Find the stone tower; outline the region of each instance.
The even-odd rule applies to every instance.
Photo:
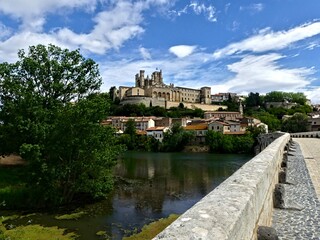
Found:
[[[144,88],[145,79],[144,78],[144,72],[145,72],[144,70],[140,70],[140,74],[136,74],[135,77],[135,84],[136,82],[135,86],[137,87]]]
[[[211,88],[209,87],[203,87],[199,90],[201,91],[200,94],[201,92],[200,97],[200,102],[206,104],[211,104]]]

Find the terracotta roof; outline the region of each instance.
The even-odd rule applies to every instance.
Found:
[[[239,132],[224,132],[224,134],[229,135],[243,135],[247,132],[241,131]]]
[[[210,123],[209,124],[213,123],[217,123],[225,126],[229,126],[229,124],[221,121],[213,121]]]
[[[150,127],[145,130],[147,131],[162,131],[166,128],[164,127]]]
[[[146,131],[140,130],[136,130],[136,134],[139,135],[146,135],[147,134]]]
[[[183,128],[186,130],[206,130],[208,129],[208,125],[206,124],[199,124],[195,125],[189,125]]]

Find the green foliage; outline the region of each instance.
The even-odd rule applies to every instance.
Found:
[[[28,193],[25,182],[28,176],[28,172],[26,166],[15,166],[13,167],[0,167],[0,208],[7,209],[14,209],[21,208],[25,207],[26,201],[25,203]]]
[[[125,142],[124,142],[128,149],[128,150],[132,150],[136,148],[137,135],[136,130],[136,124],[134,119],[129,119],[125,125],[124,137],[122,137]]]
[[[135,150],[144,151],[152,151],[156,152],[160,150],[160,142],[153,137],[151,136],[142,135],[138,135],[136,143],[136,147]]]
[[[277,116],[277,119],[281,120],[284,115],[288,115],[289,113],[288,109],[281,107],[272,107],[274,108],[270,108],[266,111],[269,111],[267,112],[275,116],[276,118]]]
[[[168,110],[162,107],[156,106],[152,107],[147,107],[143,104],[133,104],[117,105],[113,105],[111,109],[111,115],[118,116],[150,116],[169,117],[173,118],[188,117],[204,117],[204,112],[203,110],[199,108],[193,109],[184,108],[184,106],[181,102],[178,107],[173,107]]]
[[[207,132],[206,139],[206,144],[209,145],[210,149],[211,152],[222,153],[252,153],[255,140],[253,136],[254,135],[248,134],[237,136],[229,135],[225,135],[220,132],[217,132],[210,130]]]
[[[189,131],[185,131],[181,125],[179,124],[173,124],[173,125],[170,130],[165,133],[164,136],[161,149],[162,151],[169,152],[182,151],[185,146],[193,139],[194,135],[194,133]]]
[[[226,110],[221,109],[223,110],[221,111],[239,111],[239,104],[235,99],[230,96],[230,93],[229,96],[228,100],[222,102],[222,105],[224,105],[228,107]]]
[[[251,126],[250,125],[247,129],[247,133],[250,133],[253,138],[255,139],[259,136],[258,135],[265,133],[266,133],[266,131],[264,127],[262,126],[257,127]]]
[[[256,93],[250,92],[247,98],[246,99],[245,103],[246,107],[252,108],[250,107],[256,107],[261,106],[263,102],[262,97],[258,94],[260,93]]]
[[[308,127],[308,119],[307,115],[300,113],[296,113],[296,114],[289,118],[284,120],[282,126],[282,131],[291,133],[300,132],[306,132]]]
[[[62,229],[55,226],[56,227],[46,227],[39,225],[27,225],[25,226],[19,226],[10,230],[6,230],[4,233],[5,239],[16,240],[27,239],[48,240],[46,239],[64,240],[68,240],[77,239],[78,235],[77,236],[74,232],[70,232],[66,233],[65,230],[67,229]]]
[[[264,123],[268,125],[268,130],[271,131],[277,131],[281,129],[281,121],[274,115],[268,112],[262,111],[258,111],[260,112],[254,112],[252,116],[260,120]]]
[[[112,168],[120,151],[121,147],[115,145],[114,132],[111,128],[101,126],[99,122],[107,116],[110,108],[109,98],[108,94],[100,94],[94,93],[99,89],[101,82],[97,64],[90,59],[84,59],[78,50],[74,51],[64,50],[52,45],[47,46],[39,45],[30,47],[27,55],[23,50],[19,51],[19,61],[13,64],[4,63],[0,65],[0,121],[4,124],[0,124],[0,141],[5,144],[0,145],[0,153],[19,153],[28,163],[29,172],[27,182],[27,186],[35,204],[42,205],[67,203],[72,201],[78,194],[85,194],[94,198],[103,196],[112,188]]]
[[[206,144],[209,145],[211,151],[214,152],[221,152],[222,150],[222,142],[223,134],[221,132],[217,132],[210,130],[209,130],[206,135]]]
[[[282,101],[294,102],[303,105],[305,104],[307,100],[306,96],[302,93],[284,92],[276,91],[272,91],[274,92],[267,93],[265,97],[265,101],[268,102],[284,102]]]
[[[129,135],[131,137],[135,137],[136,135],[136,124],[134,119],[129,119],[125,125],[125,129],[124,133]]]
[[[313,112],[313,110],[311,106],[307,105],[299,105],[295,106],[290,109],[289,108],[287,113],[290,115],[292,115],[296,113],[300,113],[307,114]]]
[[[191,109],[178,107],[172,107],[168,110],[167,115],[167,116],[173,118],[190,117],[196,117],[203,118],[204,116],[204,112],[202,109],[198,108],[194,109],[195,110]]]

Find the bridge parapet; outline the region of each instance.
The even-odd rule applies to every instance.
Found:
[[[290,136],[294,138],[320,138],[320,131],[315,131],[311,132],[306,132],[294,133],[290,133]]]
[[[275,185],[278,183],[278,175],[283,157],[285,147],[290,139],[290,135],[286,133],[272,142],[267,148],[248,162],[221,184],[181,216],[161,233],[157,235],[154,239],[166,239],[170,240],[177,239],[181,240],[194,239],[204,239],[208,240],[213,239],[225,240],[256,239],[256,234],[258,226],[271,226],[273,203],[273,193]]]
[[[268,146],[276,139],[285,134],[286,133],[278,131],[276,132],[261,134],[257,137],[257,141],[258,141],[257,145],[255,147],[255,155],[259,154],[261,152]]]

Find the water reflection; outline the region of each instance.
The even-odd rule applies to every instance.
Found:
[[[75,230],[80,236],[79,240],[98,239],[106,239],[95,235],[99,231],[105,231],[109,237],[108,239],[122,239],[123,236],[128,235],[135,229],[141,229],[143,225],[167,216],[173,213],[181,214],[193,205],[239,168],[247,161],[253,157],[249,155],[241,155],[193,153],[157,153],[135,152],[127,152],[120,160],[115,169],[116,181],[116,186],[114,190],[106,200],[86,206],[84,210],[89,214],[77,220],[58,220],[53,217],[58,214],[38,214],[20,219],[21,223],[25,225],[31,220],[33,224],[40,224],[46,226],[57,226],[71,230]]]
[[[128,152],[120,161],[115,170],[116,175],[118,176],[117,187],[114,193],[113,204],[114,210],[113,214],[110,218],[114,220],[115,215],[120,215],[126,220],[118,222],[125,229],[141,228],[145,224],[151,221],[162,217],[166,217],[172,213],[176,213],[181,214],[217,186],[247,161],[252,156],[244,155],[226,155],[199,153],[152,153]],[[118,237],[123,235],[119,231],[115,231]],[[118,239],[114,235],[113,239]]]

